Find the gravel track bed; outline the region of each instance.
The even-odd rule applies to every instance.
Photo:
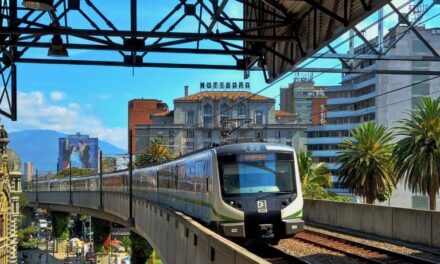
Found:
[[[362,264],[366,262],[350,257],[338,252],[329,250],[300,241],[293,239],[282,239],[276,247],[277,248],[287,253],[298,257],[310,263],[323,264],[333,263],[336,264]]]
[[[350,240],[386,249],[392,251],[404,254],[410,255],[440,263],[440,255],[438,255],[423,251],[416,249],[390,243],[374,240],[363,238],[361,238],[351,235],[339,233],[320,228],[308,226],[305,229],[316,231]]]

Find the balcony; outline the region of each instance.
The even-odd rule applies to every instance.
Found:
[[[351,104],[355,103],[372,98],[376,96],[377,96],[377,92],[375,90],[374,92],[366,94],[362,96],[356,97],[352,97],[334,98],[330,98],[327,100],[327,104],[328,106],[332,105]],[[331,107],[329,107],[329,112],[331,112]]]
[[[344,130],[350,130],[354,129],[357,125],[358,124],[327,124],[329,125],[316,126],[308,128],[307,127],[307,132],[320,131],[325,131]]]
[[[338,150],[321,150],[317,151],[311,151],[312,157],[335,157],[339,156],[338,152],[340,151]]]
[[[348,117],[354,117],[366,114],[372,113],[376,111],[376,107],[374,106],[372,106],[370,107],[358,110],[337,111],[332,111],[328,112],[327,117],[328,118]]]
[[[307,144],[339,144],[343,143],[343,141],[341,137],[331,138],[333,137],[322,137],[320,138],[307,138]]]

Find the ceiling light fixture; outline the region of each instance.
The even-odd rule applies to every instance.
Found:
[[[50,11],[54,10],[53,0],[23,0],[22,5],[30,9],[37,10],[46,11]]]
[[[57,57],[65,57],[69,56],[68,52],[66,48],[60,35],[54,35],[51,41],[51,44],[48,51],[48,56]]]

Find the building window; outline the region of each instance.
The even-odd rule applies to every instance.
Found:
[[[206,138],[212,138],[212,131],[207,131],[206,134]]]
[[[190,138],[194,138],[194,131],[192,130],[187,130],[187,136],[185,137]]]
[[[212,123],[212,107],[209,105],[205,105],[203,109],[203,119],[204,125],[205,127],[211,125]]]
[[[212,143],[210,142],[204,142],[204,147],[207,148],[211,147],[212,145]]]
[[[5,225],[4,221],[4,217],[2,214],[0,217],[0,237],[4,237],[5,236],[4,231],[4,225]]]
[[[259,139],[263,137],[263,132],[261,131],[255,131],[255,136],[258,140]]]
[[[171,130],[169,131],[168,132],[169,137],[174,137],[174,130]]]
[[[256,111],[255,116],[255,123],[257,124],[261,124],[259,125],[263,124],[263,115],[262,111]]]
[[[238,118],[245,118],[246,116],[246,112],[245,105],[241,104],[238,107],[237,112]]]
[[[169,141],[168,144],[169,147],[172,148],[174,147],[174,141]]]
[[[194,142],[186,142],[186,145],[187,149],[194,149]]]
[[[187,112],[187,114],[186,123],[190,124],[194,124],[194,111],[191,111]]]
[[[221,122],[227,120],[228,120],[229,116],[229,108],[226,104],[222,104],[221,106],[220,113],[220,118]]]

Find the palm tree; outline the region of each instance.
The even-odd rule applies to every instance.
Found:
[[[165,142],[162,138],[156,137],[150,140],[148,147],[141,150],[136,154],[135,167],[141,167],[156,163],[160,163],[164,162],[173,158],[173,154],[167,146],[165,146]]]
[[[385,127],[372,122],[368,122],[361,125],[351,131],[353,139],[345,138],[338,160],[341,164],[339,172],[339,183],[348,187],[349,191],[359,196],[364,197],[367,203],[371,204],[380,197],[382,193],[391,193],[395,186],[395,169],[392,157],[393,145],[391,144],[392,138],[392,133],[386,131]]]
[[[397,128],[398,134],[403,137],[398,143],[394,151],[398,175],[398,180],[404,179],[406,186],[413,192],[420,192],[425,195],[428,194],[430,202],[430,210],[436,210],[436,195],[440,188],[440,99],[424,98],[418,109],[417,109],[410,114],[410,118],[403,119]]]
[[[300,150],[298,157],[298,164],[301,182],[304,187],[316,184],[320,186],[326,187],[330,187],[332,182],[331,181],[331,174],[325,163],[322,162],[314,165],[312,160],[311,153],[303,150]]]

